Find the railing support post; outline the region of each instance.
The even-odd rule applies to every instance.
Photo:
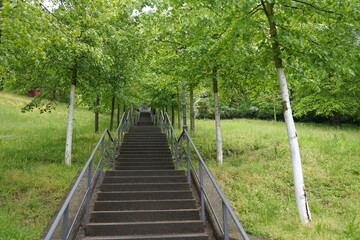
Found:
[[[68,229],[68,221],[69,205],[67,205],[67,206],[64,213],[63,218],[62,234],[62,240],[66,240],[67,239]]]
[[[110,168],[111,154],[111,139],[109,135],[108,137],[108,148],[107,152],[108,150],[107,159],[107,167]]]
[[[228,222],[227,215],[227,209],[225,204],[223,200],[222,202],[222,206],[223,220],[223,224],[224,236],[224,240],[229,240]]]
[[[200,194],[201,210],[201,217],[204,224],[205,224],[206,220],[205,209],[205,203],[204,194],[204,190],[203,185],[204,187],[203,172],[203,168],[202,163],[203,162],[199,161],[199,167],[200,183]]]
[[[190,150],[189,152],[190,148],[189,139],[187,135],[187,131],[185,135],[184,133],[184,137],[186,138],[187,144],[186,148],[185,152],[186,151],[187,167],[187,176],[188,174],[187,178],[189,185],[191,182],[191,165]]]
[[[88,169],[88,178],[87,189],[86,204],[85,221],[85,225],[87,225],[89,221],[90,209],[91,186],[92,172],[92,161],[91,159]]]

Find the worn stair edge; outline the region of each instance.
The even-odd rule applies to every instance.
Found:
[[[196,208],[196,203],[194,199],[183,199],[179,200],[174,199],[170,200],[152,200],[120,201],[95,201],[94,211],[112,211],[133,210],[159,210],[182,209],[192,209]]]
[[[176,209],[174,210],[151,210],[129,211],[95,211],[92,213],[90,221],[93,222],[136,222],[163,221],[188,220],[200,220],[199,209]]]
[[[193,196],[191,191],[151,191],[153,192],[147,191],[144,192],[140,191],[125,191],[123,192],[98,192],[98,196],[97,200],[99,201],[118,200],[155,200],[176,199],[189,199]]]
[[[106,177],[115,176],[140,176],[185,176],[185,171],[183,170],[158,170],[154,171],[144,170],[114,170],[110,171],[107,171],[105,175]]]
[[[189,188],[188,183],[161,183],[157,184],[147,183],[130,183],[120,184],[115,183],[111,184],[103,184],[99,187],[102,192],[111,191],[142,191],[173,190],[188,190]]]
[[[204,226],[201,220],[191,220],[189,221],[179,221],[157,222],[137,222],[115,223],[89,223],[85,230],[87,236],[95,236],[118,235],[142,235],[165,234],[193,233],[200,233],[204,232]]]
[[[113,236],[93,237],[87,237],[83,239],[85,240],[97,240],[95,239],[102,240],[209,240],[209,236],[203,233],[192,233],[194,234],[189,234],[163,235],[143,236]]]

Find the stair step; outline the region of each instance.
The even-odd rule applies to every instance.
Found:
[[[194,199],[183,199],[179,200],[160,200],[152,201],[148,200],[142,201],[141,200],[135,201],[95,201],[94,211],[112,211],[135,210],[159,210],[182,209],[192,209],[196,208],[195,201]]]
[[[209,236],[203,233],[194,233],[192,234],[181,234],[161,235],[143,236],[137,235],[139,236],[115,236],[87,237],[83,239],[85,240],[209,240]]]
[[[187,182],[187,178],[184,176],[134,176],[107,176],[103,179],[103,183],[182,183]]]
[[[139,166],[124,166],[122,167],[115,167],[116,170],[167,170],[176,169],[172,166],[156,166],[148,167],[150,166],[145,167]]]
[[[105,175],[106,177],[115,176],[159,176],[185,176],[185,171],[183,170],[163,170],[151,171],[145,170],[141,171],[127,170],[117,170],[113,171],[107,171]]]
[[[169,148],[165,149],[131,149],[125,148],[127,149],[121,149],[120,151],[120,155],[133,154],[147,154],[164,155],[171,155],[170,149]]]
[[[172,167],[173,166],[172,161],[165,161],[165,160],[160,162],[156,161],[156,162],[149,161],[145,162],[136,161],[136,162],[129,160],[122,160],[122,161],[117,163],[116,166],[168,166]]]
[[[134,168],[138,169],[142,168],[146,169],[150,168],[152,169],[156,168],[165,169],[163,168],[170,169],[174,169],[174,165],[169,161],[168,163],[150,163],[152,162],[144,163],[117,163],[115,166],[115,168],[121,169],[122,168]]]
[[[121,146],[126,146],[143,147],[158,147],[156,146],[163,147],[169,147],[167,141],[162,143],[156,142],[148,142],[150,141],[144,142],[139,141],[135,142],[127,141],[128,142],[123,142]]]
[[[166,149],[164,150],[168,150],[170,149],[168,145],[159,145],[161,146],[157,145],[151,146],[135,145],[125,145],[123,144],[120,148],[120,150],[126,150],[124,149],[135,150],[162,150]]]
[[[102,192],[111,191],[157,191],[176,190],[186,190],[190,189],[188,183],[161,183],[157,184],[149,183],[130,183],[126,184],[103,184],[99,187]]]
[[[132,158],[126,159],[128,158],[123,158],[117,162],[115,163],[126,163],[124,162],[133,163],[139,163],[144,162],[142,163],[154,162],[163,163],[172,162],[172,159],[166,158]]]
[[[178,199],[190,199],[194,196],[192,196],[192,192],[190,190],[186,191],[138,191],[106,192],[99,192],[98,195],[98,201],[104,201],[125,200],[157,200]]]
[[[86,228],[86,235],[91,236],[121,235],[142,235],[165,234],[169,234],[192,233],[199,233],[204,232],[204,228],[203,223],[199,220],[193,220],[191,221],[180,221],[158,222],[138,222],[116,223],[89,223]]]
[[[90,222],[138,222],[159,221],[163,221],[186,220],[200,220],[199,209],[180,209],[178,210],[153,210],[131,211],[96,211],[92,213]]]
[[[149,162],[159,162],[168,161],[172,162],[172,157],[166,156],[154,156],[150,157],[142,156],[120,156],[116,159],[120,162],[123,161],[131,162],[135,161],[140,162],[138,161]]]

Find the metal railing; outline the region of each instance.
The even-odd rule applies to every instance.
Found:
[[[166,133],[169,144],[172,150],[175,161],[175,165],[177,169],[181,168],[186,170],[189,184],[193,179],[193,183],[197,188],[199,193],[201,209],[201,218],[205,225],[208,215],[216,231],[225,240],[229,240],[230,234],[232,238],[242,237],[243,239],[248,240],[249,238],[221,189],[207,166],[186,129],[184,129],[178,138],[167,114],[160,112],[158,117],[159,121],[159,125],[163,133]]]
[[[61,234],[61,239],[64,240],[73,238],[81,224],[84,226],[88,225],[90,214],[90,202],[93,191],[97,184],[102,182],[104,175],[104,171],[108,169],[113,169],[116,156],[119,152],[119,147],[123,140],[124,134],[129,131],[130,126],[134,125],[138,119],[138,116],[131,111],[123,114],[114,137],[112,137],[111,133],[106,129],[101,136],[84,167],[78,177],[51,226],[43,240],[52,240],[55,234],[57,240]],[[95,164],[97,164],[94,171],[93,168]]]

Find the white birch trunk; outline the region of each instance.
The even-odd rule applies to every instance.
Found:
[[[214,94],[215,111],[215,115],[216,133],[216,141],[217,157],[217,161],[220,165],[221,164],[223,163],[223,159],[222,142],[222,138],[221,129],[220,118],[219,101],[219,97],[217,92],[215,93]]]
[[[71,86],[70,96],[70,100],[68,113],[67,130],[66,141],[65,158],[65,162],[67,165],[71,165],[71,158],[72,142],[73,124],[74,112],[74,108],[75,90],[75,86],[73,83]]]
[[[292,167],[294,183],[295,191],[296,202],[300,219],[304,223],[309,223],[311,220],[311,215],[307,200],[306,195],[303,177],[302,167],[299,147],[298,140],[290,104],[289,94],[287,84],[285,73],[283,68],[277,68],[277,74],[280,85],[283,104],[283,109],[286,125],[290,150],[292,161]]]

